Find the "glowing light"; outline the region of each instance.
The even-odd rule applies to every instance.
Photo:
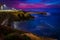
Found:
[[[51,14],[52,13],[48,13],[47,11],[47,16],[50,16]]]
[[[7,7],[5,4],[2,6]]]
[[[3,6],[1,6],[1,10],[3,10]]]
[[[12,10],[17,10],[14,8],[12,8]]]

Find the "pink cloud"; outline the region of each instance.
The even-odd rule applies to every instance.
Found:
[[[18,4],[20,5],[15,5],[15,7],[20,8],[46,8],[47,5],[41,4],[32,4],[22,3]]]
[[[40,4],[32,4],[25,3],[21,3],[13,5],[13,6],[17,8],[23,8],[21,9],[28,8],[51,8],[60,7],[60,5],[55,6],[57,5],[52,5]]]

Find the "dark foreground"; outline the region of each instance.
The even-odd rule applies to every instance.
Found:
[[[10,27],[4,26],[0,26],[0,40],[56,40],[56,39],[45,37],[41,37],[37,36],[34,34],[27,32],[19,30],[13,29]]]

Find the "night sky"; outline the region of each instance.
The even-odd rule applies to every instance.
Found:
[[[60,0],[0,0],[0,2],[2,2],[8,6],[18,8],[60,8]]]

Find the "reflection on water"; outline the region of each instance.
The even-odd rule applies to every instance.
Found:
[[[58,34],[56,33],[57,31],[60,32],[56,29],[59,29],[59,22],[58,21],[60,20],[58,20],[60,17],[55,15],[46,16],[37,14],[31,14],[35,17],[34,20],[24,21],[17,22],[19,21],[15,22],[13,22],[14,24],[13,23],[14,27],[15,28],[21,30],[22,30],[34,33],[41,36],[50,36]]]

